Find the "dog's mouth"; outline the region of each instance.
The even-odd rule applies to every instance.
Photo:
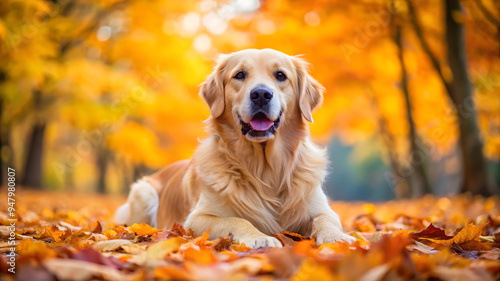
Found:
[[[275,121],[270,120],[268,116],[264,112],[260,111],[253,115],[249,123],[244,122],[239,114],[240,123],[242,126],[241,130],[243,135],[248,135],[252,137],[260,138],[265,137],[271,134],[274,135],[279,125],[282,113],[282,110],[278,117]]]

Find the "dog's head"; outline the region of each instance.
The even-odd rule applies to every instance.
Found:
[[[238,128],[246,139],[256,142],[264,142],[274,138],[279,132],[285,120],[298,120],[304,122],[302,115],[307,121],[312,122],[312,113],[322,102],[324,88],[307,73],[307,63],[298,57],[293,57],[271,49],[258,50],[254,49],[249,49],[226,55],[221,55],[213,72],[201,86],[200,94],[209,106],[212,116],[215,120],[232,128]]]

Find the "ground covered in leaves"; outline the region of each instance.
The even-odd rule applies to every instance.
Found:
[[[168,229],[157,229],[144,224],[128,226],[115,225],[112,220],[114,210],[125,201],[125,197],[53,193],[17,192],[15,209],[17,221],[15,232],[15,275],[8,272],[11,247],[8,243],[11,232],[7,202],[0,203],[0,270],[3,280],[164,280],[244,280],[248,279],[340,280],[500,280],[500,200],[496,198],[485,199],[464,197],[448,198],[427,197],[417,200],[396,201],[378,204],[333,202],[332,206],[342,218],[345,231],[358,240],[352,245],[341,243],[316,245],[314,240],[293,233],[283,232],[275,235],[285,248],[262,248],[253,250],[234,242],[231,237],[209,240],[209,233],[195,237],[179,223]],[[6,193],[0,193],[2,200],[8,201]]]

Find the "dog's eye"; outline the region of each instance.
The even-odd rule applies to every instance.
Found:
[[[245,78],[245,75],[243,71],[239,71],[234,77],[235,78],[241,80]]]
[[[275,74],[277,80],[278,79],[279,81],[283,81],[287,79],[286,75],[282,72],[280,71]]]

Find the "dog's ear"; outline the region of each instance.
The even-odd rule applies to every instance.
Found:
[[[306,120],[312,123],[313,121],[312,116],[312,112],[316,109],[320,107],[323,101],[323,93],[326,89],[308,73],[308,63],[299,57],[296,56],[292,58],[294,65],[296,69],[298,84],[298,101],[300,109],[302,114]]]
[[[216,65],[212,73],[207,77],[206,81],[202,83],[200,89],[199,94],[205,101],[209,107],[213,118],[217,118],[224,112],[225,104],[223,76],[227,63],[229,55],[219,55],[216,61]]]

